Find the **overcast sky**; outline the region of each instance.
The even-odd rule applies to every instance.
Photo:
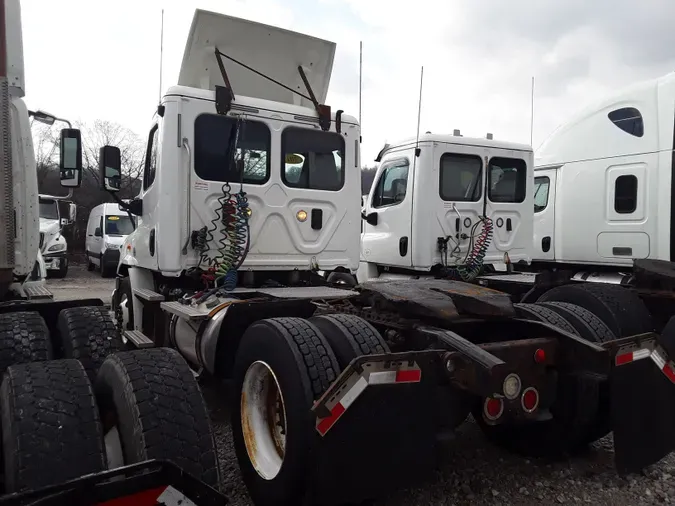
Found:
[[[369,164],[384,142],[415,135],[420,67],[425,65],[421,130],[448,134],[457,127],[466,135],[482,136],[491,131],[499,139],[530,143],[530,77],[536,76],[533,144],[535,148],[571,113],[616,88],[675,70],[675,0],[468,0],[190,0],[67,0],[21,0],[23,21],[28,106],[74,120],[106,119],[121,123],[145,137],[159,97],[160,12],[164,7],[164,89],[176,82],[189,27],[196,7],[271,24],[319,37],[338,43],[328,102],[334,108],[358,116],[359,40],[364,41],[363,90],[363,161]]]

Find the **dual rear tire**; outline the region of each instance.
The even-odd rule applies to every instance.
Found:
[[[474,411],[474,417],[486,436],[493,442],[514,452],[530,456],[557,456],[577,453],[583,450],[591,443],[607,435],[611,430],[609,415],[610,392],[608,383],[592,375],[582,373],[558,375],[556,399],[550,410],[552,418],[547,421],[516,425],[487,425],[482,418],[482,413],[477,407]],[[626,288],[612,285],[586,283],[557,287],[542,295],[536,304],[515,304],[518,317],[546,323],[591,342],[599,344],[619,338],[651,331],[654,327],[649,313],[640,299]]]
[[[0,388],[0,416],[3,445],[2,449],[6,494],[53,485],[87,474],[151,459],[168,460],[212,487],[220,486],[214,439],[207,410],[197,382],[185,360],[174,350],[163,348],[119,352],[119,339],[110,326],[109,315],[100,308],[75,308],[61,312],[59,319],[59,336],[51,336],[41,317],[36,312],[0,314],[0,366],[4,375]],[[55,351],[64,358],[54,359]]]
[[[308,481],[313,467],[317,465],[315,448],[319,437],[315,429],[315,420],[310,411],[311,407],[335,380],[343,369],[357,356],[389,352],[387,345],[377,331],[363,319],[349,315],[325,315],[306,320],[299,318],[274,318],[256,322],[247,329],[241,340],[235,361],[233,376],[237,398],[233,400],[232,427],[236,453],[243,478],[255,504],[286,506],[302,504],[306,498]]]

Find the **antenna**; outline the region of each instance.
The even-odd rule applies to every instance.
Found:
[[[363,43],[364,42],[360,41],[360,48],[359,71],[359,125],[362,129],[362,74],[363,52]]]
[[[417,130],[416,139],[415,158],[419,157],[420,152],[419,145],[419,134],[420,130],[421,112],[422,102],[423,80],[423,66],[421,67],[420,88],[419,92],[418,115]]]
[[[160,58],[159,81],[159,103],[161,103],[162,93],[162,88],[163,66],[163,42],[164,20],[164,9],[162,9],[161,14],[161,23],[160,46]]]
[[[535,82],[535,78],[536,77],[532,76],[531,85],[531,119],[530,130],[531,128],[530,137],[530,145],[532,148],[533,138],[533,131],[534,109],[534,96]]]

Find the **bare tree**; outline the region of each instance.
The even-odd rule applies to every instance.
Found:
[[[129,129],[119,124],[105,120],[96,120],[90,124],[78,122],[77,127],[82,131],[83,155],[83,167],[97,182],[99,177],[98,173],[100,148],[106,145],[117,146],[120,150],[122,177],[122,185],[120,192],[125,195],[134,188],[137,182],[142,177],[145,154],[145,144],[138,135]]]
[[[38,185],[41,186],[45,181],[48,174],[58,166],[58,162],[59,150],[58,152],[59,137],[58,130],[50,126],[35,122],[32,122],[31,126],[37,169]]]
[[[81,129],[83,149],[83,173],[81,187],[75,190],[72,199],[78,209],[77,223],[73,229],[66,231],[70,249],[74,250],[83,249],[87,219],[92,209],[101,203],[113,201],[112,197],[100,188],[98,177],[99,150],[104,144],[120,147],[122,174],[122,183],[119,198],[129,198],[138,194],[143,170],[145,151],[143,143],[137,135],[126,127],[110,121],[96,120],[90,124],[78,122],[74,127]],[[59,180],[58,163],[59,128],[46,126],[34,123],[32,127],[38,172],[39,192],[49,194],[62,194]]]

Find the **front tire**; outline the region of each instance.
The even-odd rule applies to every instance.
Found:
[[[241,340],[234,367],[234,383],[238,398],[234,399],[231,423],[236,453],[244,481],[255,504],[261,506],[294,506],[303,504],[314,462],[312,452],[318,437],[310,410],[313,404],[337,377],[339,370],[338,362],[326,339],[314,325],[300,318],[274,318],[256,322],[247,329]]]

